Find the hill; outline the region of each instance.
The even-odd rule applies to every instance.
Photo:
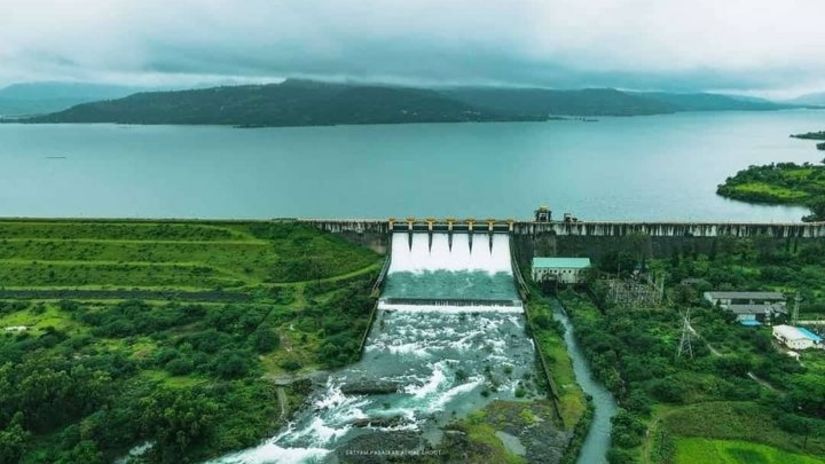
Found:
[[[654,92],[637,93],[637,95],[670,105],[679,111],[769,111],[796,107],[796,105],[784,103],[778,103],[761,99],[710,93],[676,93]]]
[[[86,83],[55,82],[16,83],[0,89],[0,116],[16,117],[55,112],[66,109],[78,104],[106,99],[121,98],[142,90],[139,88],[113,85]]]
[[[802,95],[789,101],[790,103],[807,105],[814,105],[825,106],[825,92],[820,92],[816,93],[813,93]]]
[[[84,123],[110,122],[133,124],[204,124],[250,126],[314,126],[318,125],[490,121],[515,119],[489,110],[480,109],[445,96],[433,90],[375,85],[332,84],[301,80],[288,80],[279,84],[231,86],[181,91],[138,93],[121,99],[83,104],[53,114],[31,118],[26,122],[61,122]],[[531,114],[518,119],[543,120],[543,115]]]
[[[17,120],[30,123],[209,124],[249,127],[266,126],[316,126],[320,125],[511,121],[543,121],[555,116],[624,116],[666,114],[682,111],[771,110],[795,107],[762,100],[713,94],[685,94],[628,92],[607,88],[572,90],[556,90],[536,88],[475,87],[419,88],[372,84],[342,84],[292,79],[277,84],[225,86],[177,91],[141,92],[122,98],[83,103],[61,111]]]
[[[495,110],[511,115],[530,114],[548,114],[574,116],[622,116],[660,114],[678,111],[673,105],[644,97],[612,89],[553,90],[534,88],[522,88],[463,87],[444,90],[444,94],[468,104]]]

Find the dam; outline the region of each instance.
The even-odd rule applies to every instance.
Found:
[[[425,452],[442,439],[442,427],[497,399],[512,400],[519,396],[538,397],[543,395],[536,376],[536,354],[532,339],[527,336],[525,314],[515,285],[508,234],[419,234],[395,233],[390,236],[390,259],[376,313],[360,361],[328,376],[311,396],[309,408],[298,414],[286,429],[257,447],[222,458],[217,462],[253,464],[278,463],[338,462],[339,457],[378,450],[411,453]]]
[[[658,222],[578,220],[568,214],[561,220],[551,220],[549,210],[545,217],[537,217],[533,220],[497,219],[416,218],[396,219],[300,219],[299,221],[325,231],[340,235],[351,241],[371,248],[381,253],[389,252],[389,236],[405,232],[409,238],[423,232],[430,235],[446,234],[449,241],[462,234],[469,234],[477,240],[486,235],[490,241],[495,234],[508,234],[511,238],[511,249],[523,265],[533,256],[588,256],[595,259],[633,240],[642,246],[649,257],[669,257],[672,253],[687,251],[709,253],[721,240],[732,239],[766,240],[789,245],[808,240],[825,239],[825,222],[754,223],[746,222],[690,222],[680,221]]]

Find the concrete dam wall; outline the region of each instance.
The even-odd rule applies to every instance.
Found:
[[[750,238],[771,242],[775,246],[794,247],[801,241],[825,238],[825,222],[809,223],[739,223],[574,221],[533,222],[508,220],[425,220],[304,220],[319,229],[338,234],[356,243],[370,247],[382,253],[386,252],[392,232],[448,232],[464,233],[472,231],[477,235],[484,233],[510,233],[514,257],[522,266],[527,265],[532,256],[588,256],[595,259],[613,251],[632,249],[638,254],[653,257],[667,257],[675,253],[710,253],[727,239]]]
[[[740,237],[806,238],[825,238],[825,222],[799,223],[713,223],[691,222],[633,222],[611,221],[583,221],[567,222],[563,221],[539,222],[488,219],[484,220],[371,220],[301,220],[325,231],[353,236],[369,237],[386,236],[391,232],[416,231],[440,231],[509,232],[514,235],[533,236],[549,234],[559,236],[614,237],[634,235],[646,235],[652,237],[719,237],[723,236]]]

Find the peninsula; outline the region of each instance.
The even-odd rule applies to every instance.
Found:
[[[799,205],[807,206],[812,209],[813,213],[802,220],[822,220],[825,216],[825,166],[806,163],[800,165],[793,163],[772,163],[764,166],[751,166],[737,173],[718,186],[717,193],[722,196],[729,198],[756,203]]]

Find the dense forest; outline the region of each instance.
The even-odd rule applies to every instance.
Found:
[[[373,84],[338,84],[295,79],[289,79],[279,84],[228,86],[192,90],[138,93],[122,98],[81,104],[59,112],[16,120],[32,123],[199,124],[229,125],[246,127],[267,126],[306,126],[348,124],[373,124],[447,122],[538,121],[563,116],[623,116],[661,114],[683,111],[724,110],[758,110],[781,109],[789,106],[765,101],[749,100],[722,95],[701,94],[636,93],[609,89],[555,90],[536,88],[462,87],[430,89]]]

